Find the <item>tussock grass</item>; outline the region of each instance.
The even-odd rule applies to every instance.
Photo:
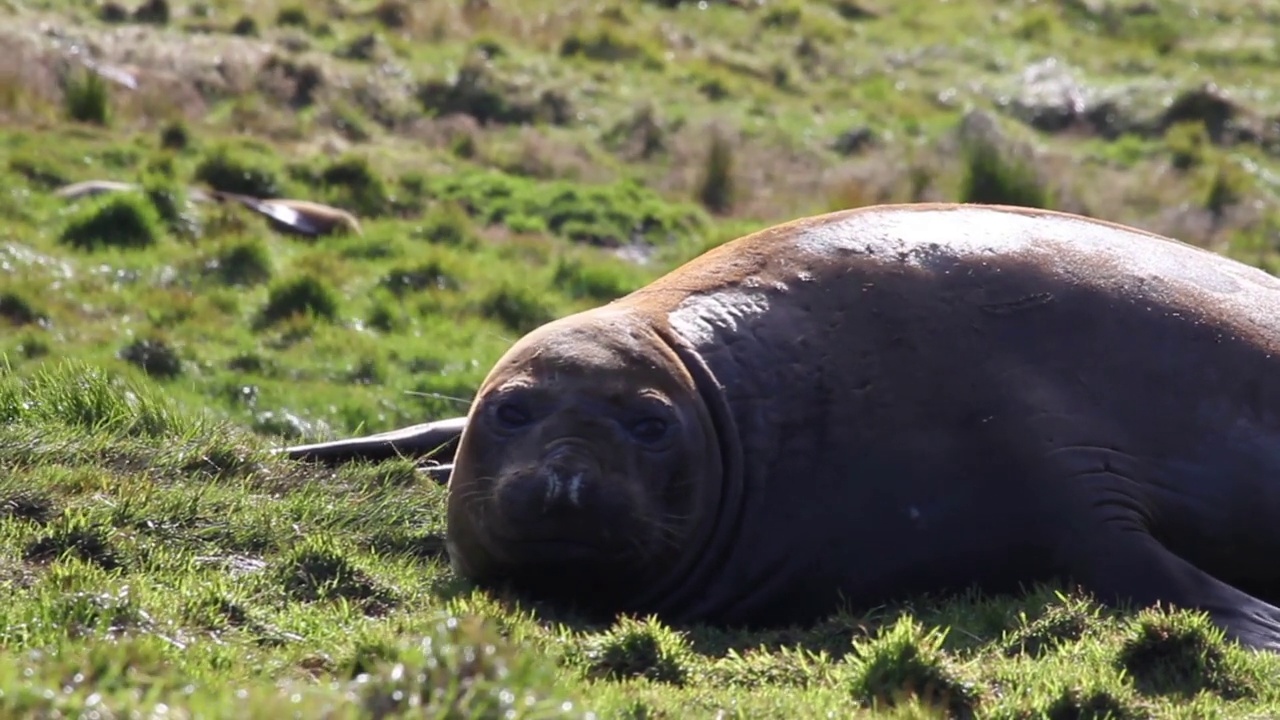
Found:
[[[68,118],[74,121],[106,125],[110,122],[110,94],[106,80],[96,73],[86,69],[80,69],[68,78],[64,93],[64,102],[65,112]]]
[[[155,207],[147,198],[135,193],[122,193],[87,204],[83,209],[68,219],[60,234],[60,239],[67,244],[83,250],[92,250],[107,247],[127,249],[145,248],[159,242],[164,233],[160,228],[161,218]]]

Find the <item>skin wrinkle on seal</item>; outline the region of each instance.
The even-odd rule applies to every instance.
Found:
[[[1225,257],[1139,230],[1050,211],[1003,207],[925,204],[861,208],[783,223],[709,250],[643,288],[602,307],[555,321],[520,339],[496,364],[477,394],[450,478],[447,546],[459,573],[482,585],[502,585],[611,612],[653,612],[668,621],[750,626],[804,623],[836,609],[837,599],[864,608],[915,595],[979,587],[989,593],[1015,592],[1030,582],[1070,578],[1106,603],[1165,604],[1206,611],[1229,636],[1254,648],[1280,648],[1280,419],[1280,280]],[[583,476],[579,510],[560,505],[551,530],[535,513],[494,513],[500,483],[544,462],[542,448],[567,436],[577,437],[604,474]],[[672,456],[642,448],[630,434],[630,397],[658,387],[677,408],[679,433]],[[494,389],[519,376],[547,403],[537,422],[503,440],[485,409],[506,398]],[[610,566],[609,531],[643,553]],[[653,530],[674,515],[687,521]]]

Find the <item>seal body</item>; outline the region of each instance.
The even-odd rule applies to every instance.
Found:
[[[334,464],[348,461],[354,457],[372,462],[399,457],[426,457],[433,462],[427,469],[428,475],[436,479],[447,477],[452,468],[451,460],[466,420],[465,416],[437,420],[366,436],[291,446],[282,451],[291,459],[319,461]]]
[[[1163,604],[1204,611],[1232,637],[1252,647],[1280,650],[1280,490],[1280,279],[1213,253],[1131,228],[1050,211],[995,206],[923,204],[861,208],[785,223],[720,246],[614,303],[552,322],[518,341],[485,379],[467,418],[450,477],[447,544],[457,571],[482,584],[504,585],[598,610],[655,613],[671,621],[755,627],[809,621],[844,606],[867,607],[913,594],[979,587],[996,593],[1051,579],[1071,579],[1106,603]],[[630,404],[647,394],[661,399],[650,419],[669,433],[670,448],[650,449]],[[577,503],[564,491],[576,481]]]
[[[279,198],[260,198],[224,191],[214,191],[212,196],[219,201],[233,200],[264,216],[272,226],[283,232],[308,237],[315,237],[338,233],[351,233],[363,235],[360,223],[354,215],[342,209],[306,200]]]

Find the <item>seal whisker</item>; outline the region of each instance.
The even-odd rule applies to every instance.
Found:
[[[483,478],[482,481],[469,486],[467,490],[457,493],[457,500],[464,505],[470,507],[478,503],[485,503],[493,501],[496,496],[495,490],[496,484],[492,478]]]
[[[626,545],[615,552],[612,556],[615,561],[632,559],[633,558],[642,558],[648,555],[646,546],[643,540],[640,536],[633,535],[628,537]]]
[[[657,530],[652,536],[655,542],[663,546],[674,548],[679,548],[684,538],[680,530],[681,526],[668,521],[674,516],[667,515],[647,521],[644,526]]]
[[[427,397],[455,402],[465,407],[470,406],[474,399],[470,399],[451,396],[442,393],[410,390],[404,394],[421,397]]]

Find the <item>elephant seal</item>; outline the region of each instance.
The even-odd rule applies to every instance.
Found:
[[[88,180],[61,186],[52,193],[57,197],[70,200],[77,200],[82,198],[93,197],[106,193],[136,190],[138,186],[132,183],[108,180]]]
[[[315,237],[339,233],[352,233],[359,236],[363,235],[360,223],[354,215],[342,209],[306,200],[278,198],[260,198],[224,191],[213,190],[211,194],[217,201],[233,200],[267,218],[269,224],[282,232],[308,237]]]
[[[1230,637],[1249,647],[1280,651],[1280,646],[1280,454],[1280,279],[1212,252],[1137,229],[1053,211],[984,205],[916,204],[859,208],[783,223],[714,248],[637,291],[598,308],[553,321],[517,341],[488,374],[468,412],[449,481],[446,542],[455,570],[482,586],[506,587],[596,613],[654,613],[671,622],[757,627],[812,621],[843,606],[868,607],[915,594],[977,588],[1000,594],[1040,581],[1071,580],[1108,605],[1167,605],[1206,612]]]
[[[135,183],[109,180],[87,180],[63,186],[54,191],[54,196],[73,201],[83,198],[90,198],[109,193],[139,191],[143,187]],[[197,202],[208,202],[213,199],[200,188],[188,187],[186,191],[187,199]]]

